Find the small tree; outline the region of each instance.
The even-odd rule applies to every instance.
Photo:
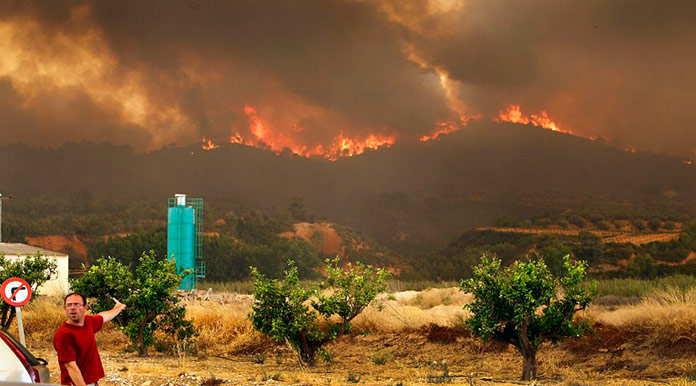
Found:
[[[110,309],[113,305],[112,296],[128,306],[125,310],[114,319],[116,323],[131,341],[140,356],[147,356],[147,348],[153,344],[153,332],[159,328],[169,333],[176,339],[190,339],[195,333],[191,322],[184,319],[185,309],[180,303],[175,293],[182,276],[176,272],[175,264],[167,260],[158,260],[153,251],[143,254],[138,265],[132,271],[112,257],[98,259],[97,264],[92,266],[83,276],[72,283],[73,290],[96,300],[89,303],[89,309],[95,313]]]
[[[7,259],[4,255],[0,255],[0,283],[12,277],[18,277],[26,280],[34,293],[40,286],[53,277],[56,273],[57,263],[44,257],[38,251],[34,256],[16,260],[12,259]],[[0,308],[2,315],[2,319],[1,323],[3,328],[8,329],[15,316],[16,310],[17,309],[0,300]]]
[[[472,316],[466,322],[473,333],[484,339],[493,339],[514,345],[524,358],[523,380],[536,379],[537,369],[536,354],[540,344],[547,339],[555,343],[569,337],[581,336],[588,327],[587,323],[575,320],[574,316],[576,312],[585,308],[590,302],[594,289],[582,286],[587,263],[571,261],[568,255],[564,259],[564,272],[558,277],[553,275],[541,260],[533,260],[525,262],[516,261],[513,266],[501,270],[501,261],[495,258],[491,259],[484,255],[480,264],[475,268],[473,278],[461,282],[462,289],[474,295],[474,301],[464,307],[472,312]]]
[[[345,269],[338,267],[338,259],[326,260],[327,281],[304,289],[299,282],[298,271],[293,261],[288,262],[288,269],[283,280],[268,279],[254,267],[251,268],[254,282],[254,303],[249,316],[255,329],[265,334],[272,340],[280,342],[287,342],[297,351],[300,362],[313,366],[316,362],[316,354],[323,350],[322,346],[338,336],[351,330],[351,321],[375,299],[376,295],[386,289],[386,279],[390,276],[387,271],[360,264],[348,265]]]

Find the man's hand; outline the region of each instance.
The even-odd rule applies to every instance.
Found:
[[[122,311],[126,308],[126,305],[120,302],[116,299],[112,297],[112,299],[115,303],[114,307],[110,310],[101,312],[97,315],[101,315],[105,323],[111,320],[115,317]]]
[[[116,298],[112,297],[112,299],[115,303],[114,309],[118,309],[119,314],[124,308],[125,310],[126,306],[126,305],[119,302]]]

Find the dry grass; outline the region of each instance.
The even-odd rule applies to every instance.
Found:
[[[452,327],[460,324],[462,319],[467,317],[468,313],[462,309],[463,305],[471,301],[471,296],[462,292],[457,288],[435,288],[422,291],[407,291],[381,295],[374,304],[369,307],[354,320],[357,329],[367,330],[375,332],[394,332],[417,329],[430,325]]]
[[[687,343],[696,344],[696,287],[687,291],[671,288],[645,296],[641,302],[635,305],[622,307],[612,311],[600,311],[592,313],[596,321],[617,327],[626,333],[632,335],[633,339],[659,348],[679,343]]]
[[[148,359],[136,358],[134,353],[122,354],[127,342],[122,333],[109,324],[97,335],[108,375],[105,386],[147,384],[153,386],[174,385],[195,386],[211,378],[211,374],[234,384],[325,384],[352,385],[347,380],[350,373],[361,377],[360,384],[389,385],[428,385],[428,379],[442,375],[441,361],[445,359],[454,384],[469,385],[469,378],[477,385],[514,385],[521,369],[521,358],[509,347],[485,344],[471,337],[458,327],[467,316],[461,307],[472,299],[454,287],[418,292],[408,291],[379,296],[379,301],[359,315],[355,322],[357,330],[369,330],[371,334],[346,336],[327,347],[334,356],[334,363],[320,363],[316,369],[299,369],[293,353],[285,346],[272,344],[253,330],[247,317],[251,304],[249,297],[227,296],[223,301],[186,301],[187,315],[199,331],[197,355],[185,354],[179,357],[155,353]],[[614,311],[594,305],[588,314],[599,323],[595,325],[596,335],[560,346],[544,345],[539,353],[540,385],[576,386],[593,385],[695,385],[691,380],[696,373],[696,364],[691,355],[696,346],[696,291],[667,290],[646,297],[636,305],[620,306]],[[23,311],[29,346],[50,361],[54,376],[58,374],[51,342],[52,334],[64,319],[61,301],[40,297]],[[277,373],[280,380],[273,381]]]
[[[269,342],[259,333],[255,331],[247,318],[252,302],[241,301],[232,303],[224,304],[206,302],[186,303],[187,315],[199,332],[198,342],[200,350],[211,354],[226,355],[238,353],[248,353],[257,351]]]

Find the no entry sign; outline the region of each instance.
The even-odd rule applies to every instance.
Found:
[[[0,288],[0,293],[3,300],[11,306],[19,307],[28,303],[31,298],[32,292],[31,288],[27,282],[23,279],[14,277],[5,280]]]

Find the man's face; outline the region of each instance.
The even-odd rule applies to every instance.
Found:
[[[74,323],[80,323],[84,320],[84,316],[86,309],[81,296],[77,295],[71,295],[65,299],[65,308],[66,314],[69,320]]]

